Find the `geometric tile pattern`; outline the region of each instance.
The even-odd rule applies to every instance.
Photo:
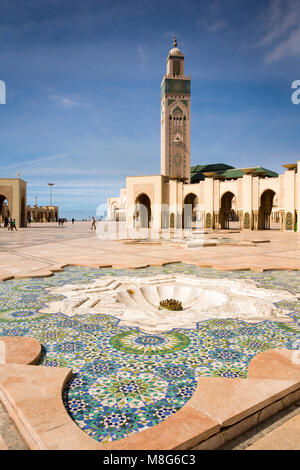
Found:
[[[44,314],[38,312],[45,304],[61,298],[49,294],[48,289],[69,283],[84,284],[100,276],[137,276],[137,270],[95,269],[71,267],[49,278],[14,280],[0,283],[0,335],[32,336],[43,344],[42,366],[72,367],[75,374],[65,388],[63,397],[66,408],[70,415],[83,430],[100,442],[105,442],[123,437],[156,424],[182,407],[192,395],[195,389],[197,376],[246,377],[249,362],[258,352],[275,348],[296,349],[300,344],[300,301],[279,303],[278,307],[290,310],[293,323],[279,323],[268,321],[251,324],[235,319],[212,319],[199,322],[196,328],[186,329],[177,328],[165,333],[152,335],[142,333],[138,328],[120,327],[116,318],[106,315],[76,315],[70,318],[60,313]],[[210,278],[251,279],[261,288],[286,290],[299,297],[300,273],[296,271],[243,272],[223,272],[182,264],[175,264],[162,267],[145,268],[138,271],[138,276],[151,276],[164,273],[179,273]]]
[[[132,329],[128,331],[123,331],[120,333],[111,337],[110,344],[115,348],[128,354],[145,355],[162,355],[175,352],[185,348],[189,345],[190,341],[188,336],[177,331],[168,332],[163,335],[157,335],[142,334],[142,336],[138,330]]]

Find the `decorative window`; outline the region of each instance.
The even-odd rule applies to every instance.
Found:
[[[174,60],[173,63],[173,73],[176,77],[176,75],[180,75],[180,61],[178,60]]]
[[[250,229],[250,216],[248,212],[247,211],[244,215],[244,229]]]
[[[286,215],[286,219],[285,223],[286,227],[286,230],[293,230],[293,217],[291,212],[287,212]]]
[[[174,213],[171,213],[170,216],[170,228],[174,228],[175,222],[175,218]]]
[[[206,216],[206,228],[212,228],[212,218],[210,213],[207,213]]]

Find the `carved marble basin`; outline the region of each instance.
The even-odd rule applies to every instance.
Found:
[[[207,311],[215,307],[219,307],[227,302],[228,302],[228,296],[222,292],[218,292],[215,290],[186,286],[182,284],[174,284],[170,285],[154,285],[122,290],[115,296],[116,300],[130,308],[152,312],[159,310],[160,301],[167,299],[174,299],[180,301],[182,304],[183,310],[177,312],[177,314],[185,310]],[[171,311],[166,309],[165,311],[169,312]]]
[[[228,318],[234,318],[253,323],[266,320],[280,321],[287,322],[292,321],[289,309],[280,308],[276,303],[284,300],[290,302],[297,301],[296,297],[286,291],[261,288],[257,287],[254,282],[247,280],[223,279],[211,279],[185,275],[165,275],[147,277],[103,276],[88,285],[66,285],[52,289],[51,293],[66,296],[63,300],[52,302],[41,311],[47,313],[54,313],[59,312],[71,317],[75,315],[94,314],[103,314],[113,316],[120,326],[138,327],[142,332],[155,334],[169,331],[175,328],[197,328],[198,322],[215,318],[223,319]],[[172,298],[182,302],[183,310],[173,311],[159,308],[160,301]]]

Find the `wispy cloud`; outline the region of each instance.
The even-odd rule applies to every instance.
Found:
[[[1,170],[5,170],[11,168],[17,168],[15,167],[21,168],[24,166],[31,165],[35,165],[38,163],[40,163],[53,160],[66,158],[67,157],[71,155],[70,153],[64,153],[62,154],[58,154],[50,156],[42,157],[25,161],[20,162],[20,161],[13,164],[0,167]]]
[[[269,5],[265,12],[261,22],[262,26],[262,37],[257,41],[256,45],[260,47],[264,47],[268,49],[265,55],[264,59],[266,63],[271,63],[276,62],[286,57],[291,56],[295,57],[300,56],[300,4],[298,0],[273,0]]]
[[[142,69],[146,63],[146,57],[144,49],[142,46],[138,45],[137,48],[138,53],[140,58],[140,69]]]
[[[207,24],[206,26],[209,32],[213,33],[223,30],[227,27],[227,24],[225,20],[221,18]]]
[[[95,163],[91,163],[91,168],[77,168],[73,166],[67,167],[58,167],[56,166],[42,167],[34,165],[34,167],[29,166],[29,167],[24,169],[22,173],[25,176],[30,176],[31,179],[36,176],[41,176],[42,173],[48,176],[65,177],[78,176],[87,178],[88,177],[92,177],[107,178],[108,175],[115,178],[119,177],[124,179],[130,173],[136,171],[135,169],[117,168],[99,168],[95,161]]]
[[[55,95],[50,95],[48,98],[49,101],[54,101],[60,105],[65,108],[72,108],[72,107],[80,105],[81,103],[80,99],[72,97],[65,96],[59,95],[57,95],[53,94]]]
[[[219,2],[213,0],[209,6],[206,12],[205,16],[200,17],[197,22],[197,26],[199,29],[203,29],[210,33],[216,33],[223,30],[227,29],[227,22],[223,15],[222,8]]]
[[[82,188],[88,188],[91,192],[98,188],[101,188],[114,186],[118,186],[121,184],[115,179],[109,180],[105,179],[105,181],[97,180],[89,180],[87,181],[77,180],[59,181],[55,183],[55,190],[69,188],[73,188],[79,192]],[[42,187],[40,180],[37,182],[33,182],[29,185],[32,187]]]
[[[61,104],[66,107],[71,107],[79,105],[79,102],[66,97],[63,97],[61,100]]]

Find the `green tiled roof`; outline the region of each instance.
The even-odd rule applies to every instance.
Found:
[[[217,164],[205,165],[197,165],[191,167],[191,183],[197,183],[205,179],[205,172],[216,172],[216,174],[224,178],[228,179],[241,178],[245,174],[244,169],[237,169],[231,166],[221,163]],[[272,177],[278,177],[277,173],[262,167],[252,167],[252,174],[265,176]]]
[[[192,166],[191,169],[191,173],[201,172],[212,171],[225,170],[229,169],[233,169],[235,167],[222,163],[218,163],[216,164],[200,165]]]

